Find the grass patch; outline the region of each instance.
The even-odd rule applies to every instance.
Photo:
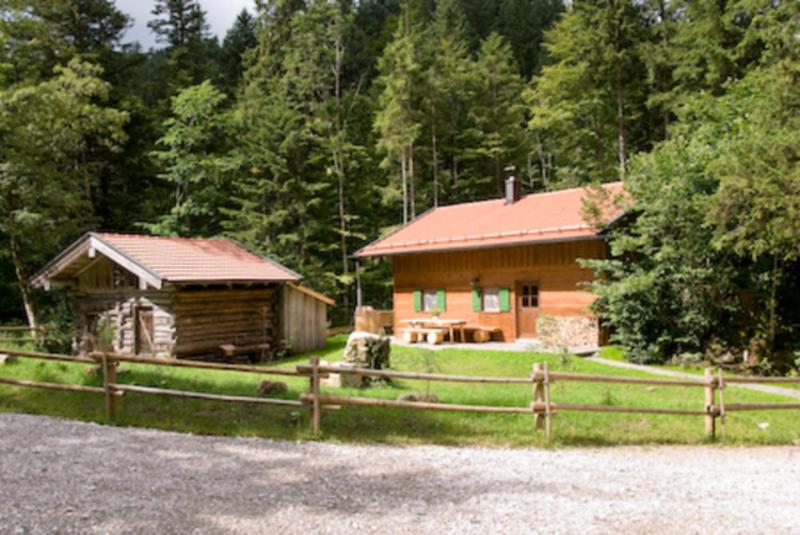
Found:
[[[337,442],[424,443],[520,447],[545,445],[544,432],[535,430],[530,415],[499,415],[348,407],[323,414],[323,439]],[[170,398],[128,393],[119,401],[116,425],[159,428],[201,434],[251,436],[281,439],[311,439],[307,410]],[[704,444],[703,417],[565,413],[554,416],[554,444],[564,446],[638,444]],[[636,371],[618,369],[570,356],[461,349],[430,351],[415,347],[393,347],[392,364],[393,369],[453,374],[527,377],[534,362],[548,362],[552,370],[636,376],[649,376]],[[551,390],[554,402],[564,402],[697,409],[703,407],[703,392],[701,388],[651,387],[635,385],[596,385],[584,383],[556,383]],[[323,389],[323,393],[392,399],[408,391],[432,391],[445,403],[515,406],[527,406],[531,400],[530,385],[481,385],[404,380],[363,389]],[[122,383],[234,395],[253,395],[261,376],[250,374],[123,364]],[[105,422],[102,396],[41,390],[0,385],[0,411],[52,415],[88,421]],[[756,412],[729,415],[727,444],[790,444],[800,442],[800,419],[795,411]],[[87,373],[87,365],[23,360],[0,367],[0,375],[43,381],[91,385],[101,385],[101,378]],[[726,395],[726,402],[785,401],[778,397],[730,387]],[[325,349],[313,352],[331,363],[341,360],[345,336],[331,337]],[[267,377],[288,383],[287,399],[295,399],[308,388],[307,378]],[[285,360],[277,366],[288,368],[308,361],[309,353]]]

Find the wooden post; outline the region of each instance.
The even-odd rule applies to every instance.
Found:
[[[319,356],[312,356],[310,359],[310,363],[312,367],[311,381],[312,409],[312,430],[314,435],[318,436],[320,432],[321,413],[320,396],[320,385],[319,362]]]
[[[363,306],[363,302],[362,287],[360,271],[360,260],[356,259],[355,265],[356,285],[356,310],[360,310]]]
[[[542,369],[542,365],[539,363],[534,363],[532,367],[532,374],[531,376],[533,392],[533,398],[534,406],[539,403],[544,401],[544,390]],[[534,409],[534,417],[535,427],[541,430],[544,426],[544,416]]]
[[[545,361],[544,366],[544,385],[545,407],[546,436],[548,443],[551,441],[552,435],[552,426],[551,422],[552,418],[551,407],[549,365]]]
[[[719,404],[720,428],[720,434],[723,441],[726,437],[726,422],[725,399],[725,384],[721,368],[719,368],[717,378],[717,386],[719,390]]]
[[[116,383],[116,371],[117,363],[109,358],[108,354],[104,352],[102,356],[103,383],[105,394],[105,400],[106,414],[109,421],[113,421],[115,417],[116,401],[113,388],[111,385]]]
[[[706,414],[705,419],[705,431],[708,437],[712,439],[715,438],[715,421],[716,417],[715,410],[715,380],[713,371],[710,367],[705,369],[704,376],[706,386],[704,390],[705,392],[705,410]]]

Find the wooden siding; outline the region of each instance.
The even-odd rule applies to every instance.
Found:
[[[561,243],[464,251],[402,255],[393,258],[394,288],[395,333],[404,326],[401,320],[429,317],[427,312],[414,312],[413,293],[415,289],[446,289],[446,310],[440,317],[463,319],[474,325],[499,328],[502,333],[502,339],[510,341],[517,339],[516,314],[516,282],[530,282],[538,285],[540,313],[556,316],[577,316],[586,314],[595,297],[582,288],[583,283],[593,280],[592,270],[581,268],[575,261],[579,258],[602,258],[605,254],[605,243],[600,240],[583,240]],[[506,287],[510,289],[512,306],[510,312],[472,312],[472,281],[479,287]]]
[[[220,354],[220,345],[227,344],[242,347],[270,344],[272,350],[276,350],[278,338],[277,303],[278,284],[265,287],[231,289],[222,287],[217,288],[179,289],[173,293],[176,338],[174,350],[175,356],[180,357]]]
[[[327,331],[327,304],[313,296],[296,289],[289,285],[285,285],[282,290],[281,301],[281,331],[284,342],[292,352],[302,352],[325,347]]]

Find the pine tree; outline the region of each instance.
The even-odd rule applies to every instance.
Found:
[[[639,55],[642,43],[650,42],[649,26],[642,15],[641,7],[622,0],[584,0],[574,3],[573,7],[546,36],[546,46],[552,62],[534,79],[527,97],[532,113],[530,124],[538,143],[543,177],[550,178],[551,152],[560,182],[574,184],[590,181],[609,181],[625,175],[629,154],[650,145],[652,118],[645,109],[648,89],[642,82],[645,78],[645,67]]]
[[[216,215],[225,201],[226,177],[235,168],[236,162],[227,152],[229,129],[228,118],[220,108],[226,96],[207,81],[202,84],[185,89],[172,99],[172,116],[164,122],[165,134],[157,143],[164,148],[152,154],[163,170],[159,177],[174,187],[175,194],[173,208],[156,223],[146,227],[151,231],[158,234],[185,236],[212,236],[219,231],[219,220]]]
[[[222,43],[220,63],[220,69],[222,78],[220,86],[224,87],[229,96],[233,96],[242,81],[245,60],[244,55],[258,45],[255,21],[248,11],[244,8],[237,17],[233,25],[227,33]]]
[[[393,40],[386,48],[379,62],[381,93],[379,99],[379,109],[375,118],[375,129],[379,134],[378,147],[385,155],[383,167],[389,170],[399,164],[400,172],[400,194],[403,210],[403,224],[416,217],[415,166],[415,147],[420,136],[421,126],[419,115],[419,93],[421,68],[417,54],[419,48],[420,30],[413,22],[410,8],[406,5]],[[396,189],[387,190],[387,201],[395,199]]]
[[[199,83],[204,80],[213,77],[218,46],[216,38],[209,38],[209,29],[206,19],[206,15],[196,0],[158,0],[151,14],[156,17],[148,23],[148,27],[156,34],[159,42],[166,44],[172,70],[170,74],[171,84],[174,91]]]
[[[525,140],[525,110],[521,95],[523,83],[510,46],[504,38],[493,33],[482,43],[476,63],[473,78],[476,83],[475,95],[469,112],[472,123],[471,135],[475,145],[467,151],[472,164],[470,194],[474,199],[503,195],[504,167],[510,164],[520,162],[527,152]]]
[[[148,27],[156,34],[159,41],[166,44],[171,48],[184,48],[208,37],[208,25],[206,21],[206,15],[196,0],[157,0],[151,14],[156,17],[148,23]]]
[[[531,76],[538,72],[544,60],[542,47],[544,36],[544,32],[554,24],[564,10],[564,3],[560,0],[500,0],[497,10],[496,20],[493,30],[506,38],[510,44],[524,80],[529,80]]]
[[[472,60],[469,56],[466,35],[466,20],[457,0],[441,0],[437,5],[433,24],[425,39],[430,49],[430,63],[426,71],[423,101],[425,135],[421,138],[429,140],[432,205],[438,206],[443,191],[452,190],[457,186],[460,165],[463,158],[462,133],[467,130],[468,108],[472,95],[472,86],[469,78],[473,72]],[[443,183],[441,175],[442,166],[449,176],[447,182]]]

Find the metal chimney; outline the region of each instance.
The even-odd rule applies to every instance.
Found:
[[[505,183],[505,200],[507,205],[513,204],[521,198],[521,191],[520,184],[516,179],[516,165],[510,165],[505,168],[505,172],[507,177]]]

